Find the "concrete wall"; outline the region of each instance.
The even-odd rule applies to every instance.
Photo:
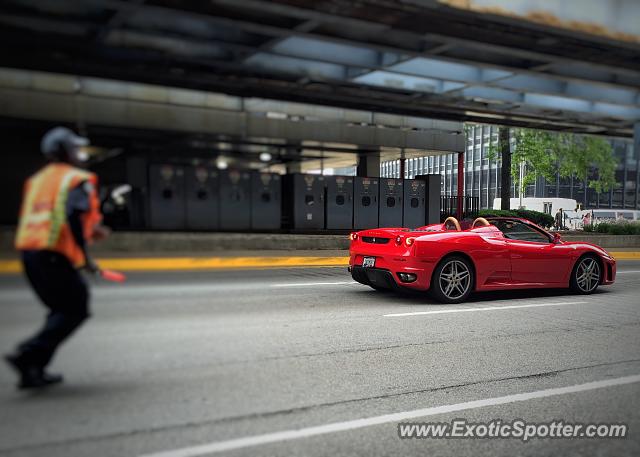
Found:
[[[145,253],[197,253],[209,251],[250,250],[325,250],[348,249],[349,245],[348,235],[315,235],[293,234],[257,234],[235,233],[196,233],[152,232],[115,232],[108,240],[93,247],[91,252],[100,253],[136,252]],[[0,230],[0,253],[6,256],[13,252],[13,244],[14,230]]]
[[[3,68],[0,67],[0,104],[3,108],[2,116],[18,118],[92,125],[245,137],[285,139],[289,142],[310,141],[357,144],[369,147],[413,148],[434,151],[462,152],[465,147],[462,122],[413,117],[254,98],[240,98],[217,93],[203,92],[137,83]]]
[[[584,235],[582,234],[562,234],[562,239],[566,241],[584,241],[595,244],[608,249],[623,248],[640,248],[640,235],[617,235],[595,234]]]
[[[109,240],[94,247],[93,252],[100,253],[166,253],[200,253],[210,251],[251,250],[329,250],[348,249],[349,241],[346,235],[265,234],[225,233],[191,233],[115,232]],[[609,249],[622,248],[640,248],[640,235],[591,235],[574,234],[562,236],[565,241],[587,241]],[[13,250],[13,229],[0,230],[0,247],[2,255],[10,255]]]

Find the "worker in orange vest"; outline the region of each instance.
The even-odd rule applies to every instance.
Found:
[[[88,140],[63,127],[56,127],[45,134],[41,143],[41,150],[49,163],[26,181],[15,243],[16,248],[20,251],[25,274],[35,292],[49,312],[44,325],[35,335],[18,345],[14,353],[4,357],[20,376],[18,389],[38,388],[62,382],[62,376],[50,374],[45,371],[59,345],[89,316],[88,307],[89,294],[87,285],[79,270],[83,268],[95,273],[99,270],[87,252],[87,245],[93,241],[105,238],[110,231],[101,224],[100,202],[97,192],[97,176],[81,168],[88,156],[82,147],[88,145]]]

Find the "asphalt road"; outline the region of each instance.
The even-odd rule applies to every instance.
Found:
[[[169,450],[168,457],[203,455],[257,456],[386,455],[567,455],[640,455],[640,378],[629,378],[640,374],[640,262],[620,262],[617,284],[590,296],[574,296],[562,291],[507,292],[478,295],[465,305],[441,305],[424,296],[407,296],[377,292],[352,282],[344,268],[287,269],[254,271],[134,274],[126,285],[96,283],[93,289],[93,318],[62,348],[51,369],[65,373],[66,384],[41,393],[20,393],[13,389],[14,373],[0,367],[0,454],[10,456],[140,456]],[[456,418],[478,421],[523,419],[532,422],[621,422],[630,425],[627,439],[535,439],[526,443],[516,439],[398,439],[398,421],[447,422]],[[0,276],[0,349],[6,351],[38,325],[43,313],[20,277]]]

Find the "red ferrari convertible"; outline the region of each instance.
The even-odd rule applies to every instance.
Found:
[[[404,228],[383,228],[360,231],[351,234],[349,270],[356,281],[376,289],[411,289],[419,291],[430,291],[437,300],[447,303],[463,302],[474,291],[538,288],[570,288],[581,295],[594,292],[599,284],[608,285],[614,283],[616,272],[616,261],[603,249],[590,243],[561,241],[559,234],[551,234],[528,220],[516,218],[477,218],[468,229],[462,230],[458,221],[451,216],[442,224],[431,225],[412,230]]]

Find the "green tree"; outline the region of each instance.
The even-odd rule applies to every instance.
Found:
[[[497,145],[491,145],[489,152],[489,158],[500,159],[510,171],[510,176],[503,173],[501,186],[510,190],[512,179],[521,191],[534,182],[538,175],[553,183],[558,175],[562,178],[574,177],[582,181],[587,181],[587,185],[598,193],[605,192],[616,186],[615,175],[617,161],[613,154],[611,144],[601,137],[527,129],[511,129],[514,141],[513,150],[509,157],[510,163],[504,160],[509,151],[505,146],[501,128],[501,137]],[[520,182],[520,165],[524,161],[525,167],[522,182]],[[506,209],[503,201],[502,209]]]
[[[598,137],[527,129],[517,129],[515,133],[515,143],[512,158],[511,174],[519,189],[523,189],[534,182],[537,176],[542,176],[549,182],[555,181],[557,174],[562,178],[574,177],[582,181],[587,181],[587,185],[599,193],[607,191],[616,185],[615,178],[615,172],[617,161],[613,155],[611,144],[602,138]],[[519,182],[519,167],[521,162],[525,162],[525,171],[522,182]]]

